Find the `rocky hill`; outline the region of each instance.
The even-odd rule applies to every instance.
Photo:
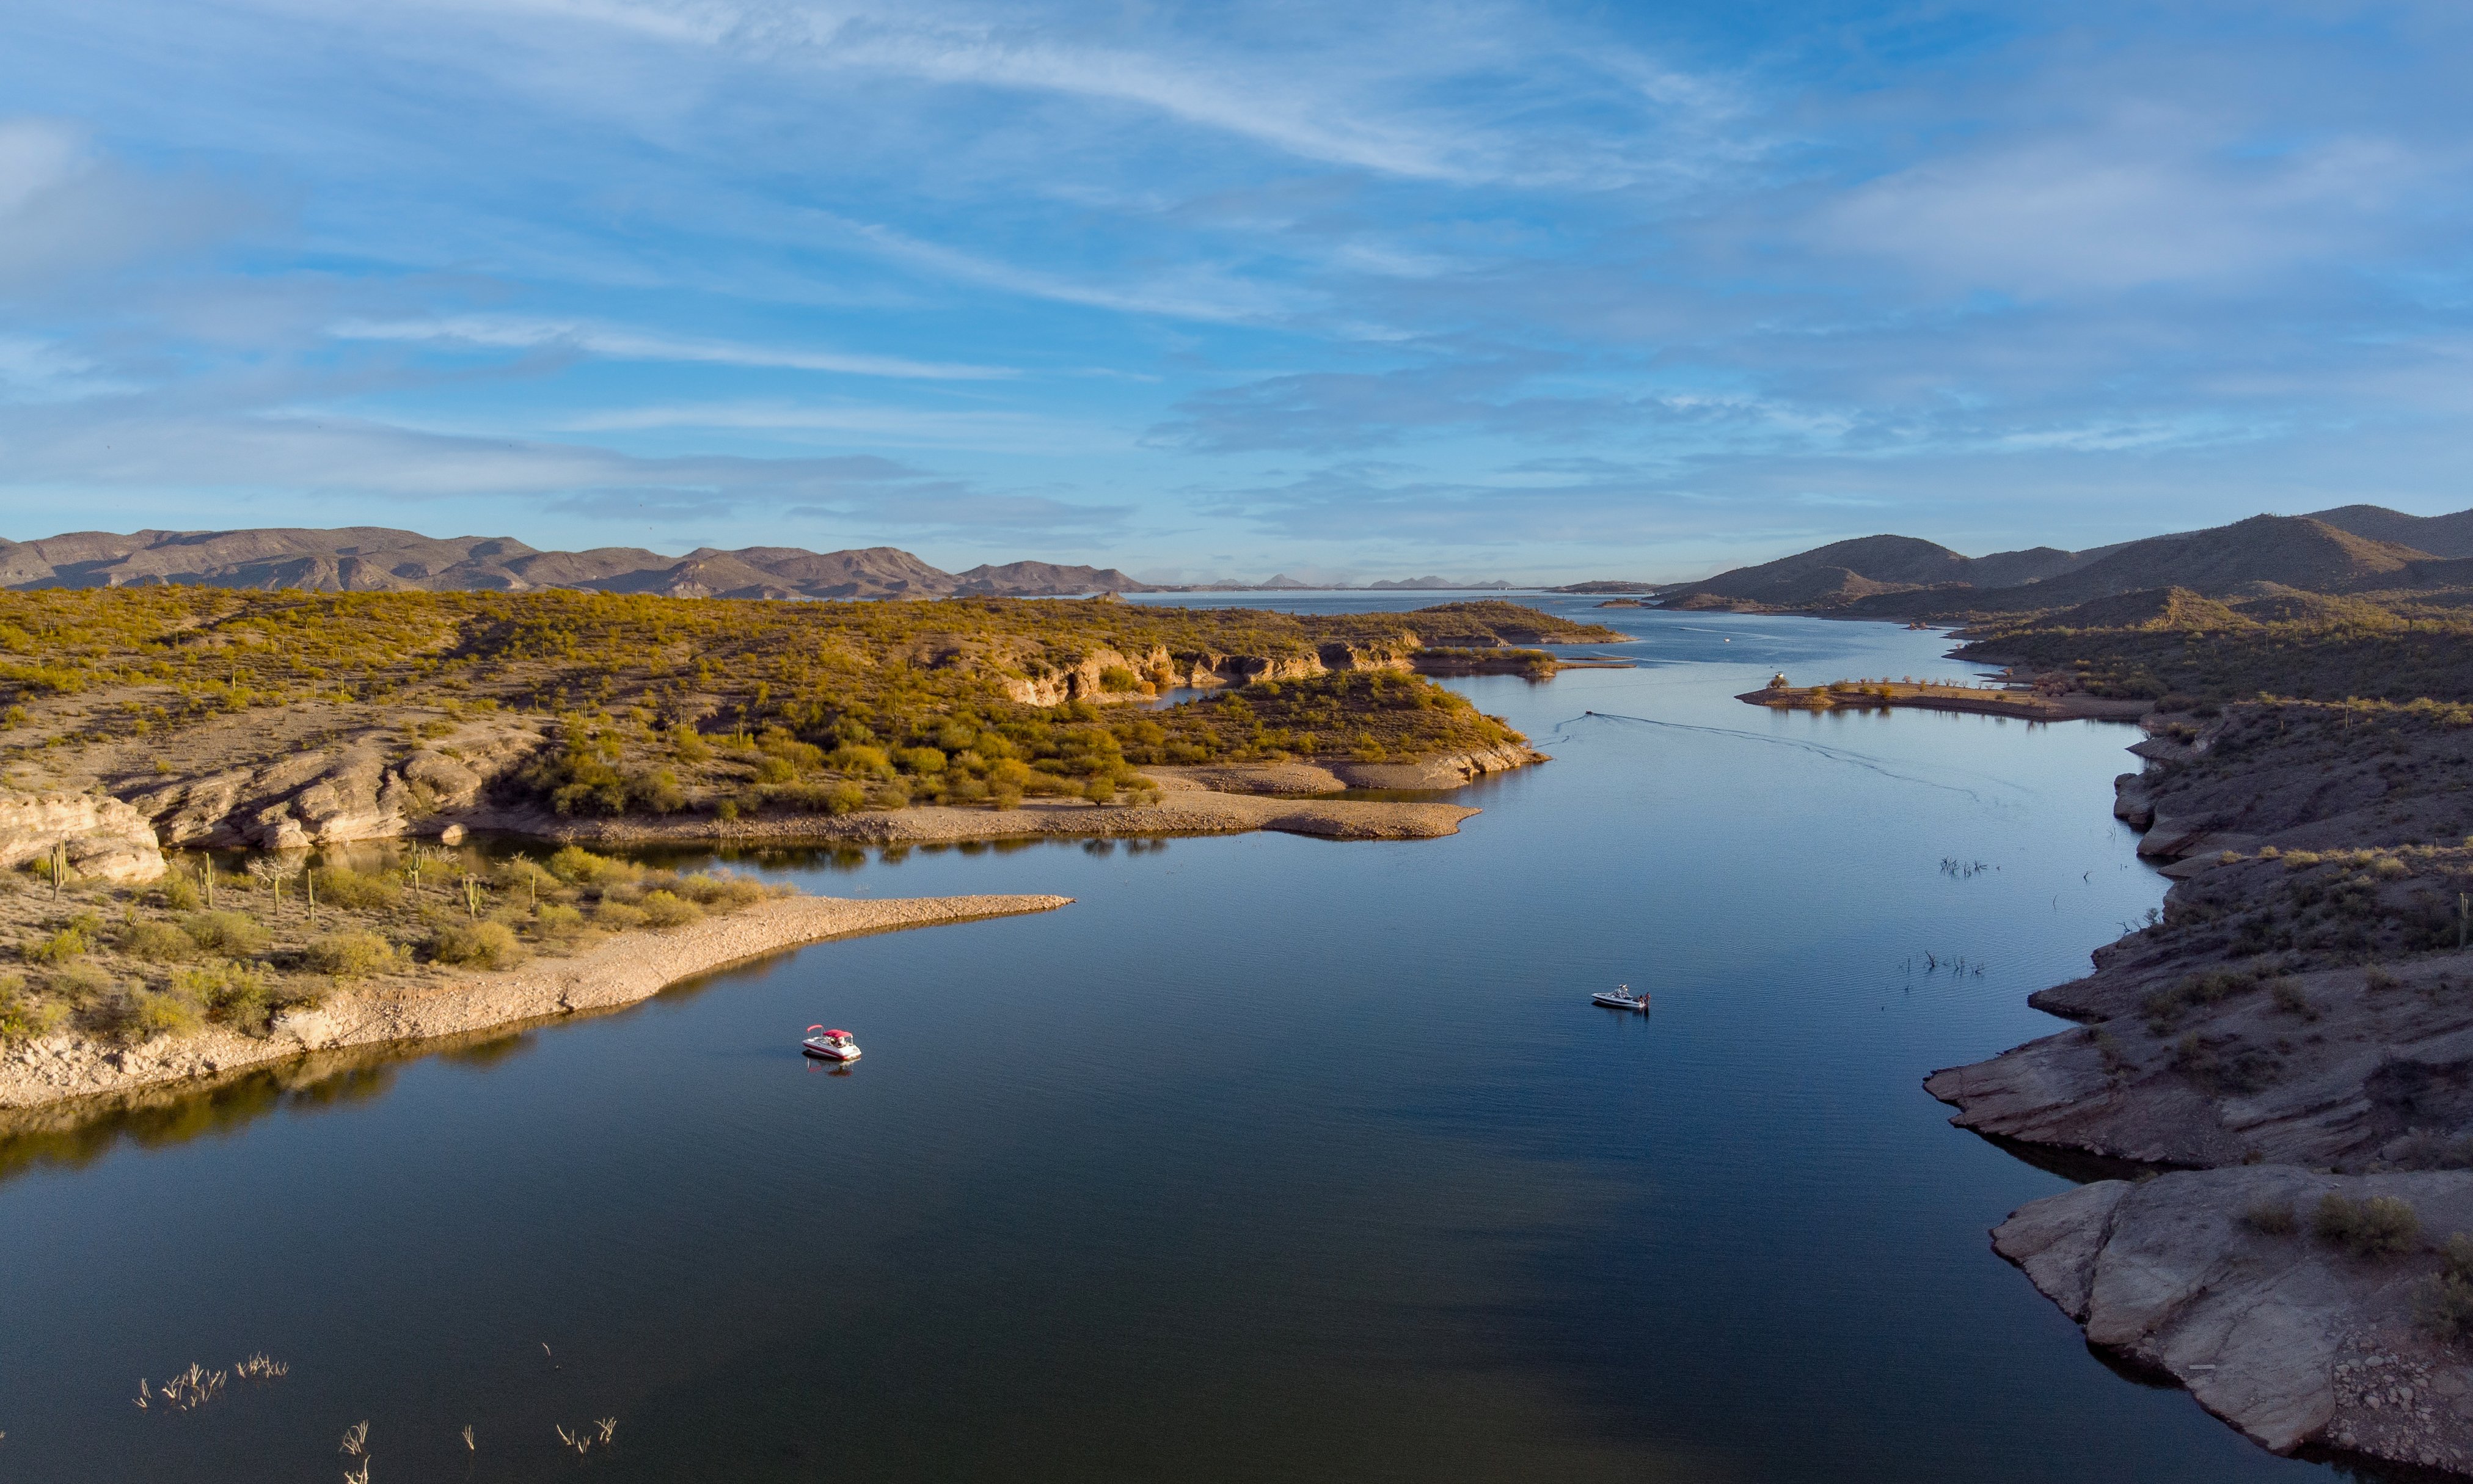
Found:
[[[578,552],[542,551],[508,538],[436,538],[387,528],[354,527],[329,530],[286,528],[196,532],[77,533],[24,542],[0,540],[0,586],[18,589],[176,584],[272,590],[351,591],[584,589],[681,597],[877,599],[968,595],[1051,596],[1150,590],[1116,569],[1022,562],[949,574],[897,547],[817,553],[795,547],[703,548],[676,558],[638,548],[609,547]]]
[[[1992,589],[2038,581],[2072,570],[2091,556],[2045,547],[1972,559],[1935,542],[1887,534],[1841,541],[1755,566],[1735,569],[1700,583],[1688,585],[1667,595],[1669,607],[1722,607],[1747,604],[1782,608],[1835,608],[1873,595],[1952,586]]]
[[[1946,617],[2064,609],[2133,593],[2177,588],[2209,598],[2256,595],[2270,588],[2321,593],[2421,591],[2473,586],[2473,512],[2423,518],[2371,506],[2350,506],[2307,516],[2260,515],[2232,524],[2077,552],[2043,547],[1974,558],[1912,537],[1880,536],[1842,541],[1665,591],[1666,607],[1827,611],[1884,618]]]

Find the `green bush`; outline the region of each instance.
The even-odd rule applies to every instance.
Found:
[[[2264,1234],[2280,1236],[2293,1234],[2299,1226],[2292,1202],[2264,1199],[2249,1206],[2244,1215],[2244,1222],[2253,1230]]]
[[[194,957],[198,950],[197,943],[180,928],[169,923],[148,921],[136,921],[126,925],[120,935],[118,945],[123,952],[144,961],[161,963],[176,962]]]
[[[24,955],[34,963],[57,966],[65,965],[90,952],[101,924],[92,914],[82,914],[76,921],[28,946]]]
[[[544,903],[537,911],[535,917],[536,930],[545,937],[556,938],[570,938],[581,932],[585,925],[583,912],[574,906],[563,903]]]
[[[365,874],[341,866],[329,866],[314,872],[312,875],[318,900],[323,904],[344,909],[362,910],[393,908],[401,901],[403,887],[392,874]]]
[[[195,911],[203,905],[203,896],[199,885],[184,873],[177,872],[166,876],[157,887],[157,896],[161,905],[168,910],[179,912]]]
[[[646,919],[644,910],[633,904],[612,899],[604,899],[596,904],[592,915],[594,923],[616,931],[642,925]]]
[[[222,962],[182,970],[175,976],[174,989],[178,995],[204,1007],[209,1017],[253,1036],[264,1036],[271,1022],[275,998],[267,971],[259,966]]]
[[[548,861],[549,872],[562,880],[578,885],[604,886],[623,883],[640,877],[644,868],[628,861],[599,855],[571,845],[561,849]]]
[[[2313,1216],[2313,1232],[2318,1238],[2358,1257],[2372,1257],[2410,1250],[2419,1238],[2419,1221],[2411,1205],[2396,1197],[2377,1196],[2357,1203],[2332,1191],[2323,1196]]]
[[[267,929],[244,914],[230,910],[187,915],[180,923],[185,934],[201,948],[235,957],[249,956],[263,951],[271,940]]]
[[[126,1023],[129,1033],[141,1040],[162,1037],[180,1037],[193,1033],[201,1027],[204,1017],[199,1005],[187,996],[175,993],[161,993],[140,990],[132,997]]]
[[[39,1039],[52,1033],[67,1018],[67,1005],[30,994],[21,975],[0,975],[0,1045],[12,1044]]]
[[[692,901],[726,913],[766,898],[771,894],[762,883],[749,877],[703,873],[682,878],[678,886],[679,893]]]
[[[914,747],[901,749],[894,754],[895,761],[902,772],[923,776],[940,775],[946,770],[948,760],[945,753],[933,747]]]
[[[438,962],[494,969],[509,968],[522,961],[526,953],[512,929],[497,922],[484,922],[468,925],[451,923],[438,928],[431,943],[431,954]]]
[[[705,914],[700,906],[668,891],[657,890],[646,894],[638,904],[648,925],[657,928],[667,928],[684,925],[701,920]]]
[[[314,970],[344,978],[361,977],[386,969],[395,964],[396,956],[393,945],[386,939],[374,933],[356,929],[328,933],[311,942],[303,951],[303,963]]]

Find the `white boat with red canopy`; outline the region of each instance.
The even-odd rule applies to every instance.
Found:
[[[1645,993],[1633,993],[1627,984],[1619,986],[1615,990],[1593,994],[1593,1004],[1618,1010],[1645,1013],[1649,1010],[1649,995]]]
[[[850,1032],[839,1029],[828,1029],[821,1025],[810,1025],[802,1049],[806,1056],[845,1063],[857,1060],[861,1053]]]

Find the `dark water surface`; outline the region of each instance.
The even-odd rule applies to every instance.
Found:
[[[1487,811],[1446,841],[1345,845],[1281,836],[942,851],[780,868],[828,894],[1065,893],[1080,900],[1059,914],[830,943],[604,1017],[357,1072],[302,1094],[246,1084],[102,1137],[0,1149],[0,1479],[333,1481],[341,1430],[368,1419],[373,1484],[596,1474],[614,1480],[2269,1480],[2314,1472],[2255,1450],[2178,1394],[2116,1376],[1985,1242],[1986,1227],[2063,1181],[1949,1126],[1920,1077],[2058,1026],[2022,1003],[2161,898],[2107,805],[2129,730],[1967,716],[1770,714],[1729,700],[1782,666],[1793,677],[1960,673],[1937,636],[1875,626],[1614,610],[1644,668],[1453,682],[1559,759],[1465,793]],[[261,1350],[292,1374],[184,1416],[132,1407],[136,1379]],[[804,1065],[796,1036],[816,1019],[853,1029],[867,1055],[847,1076]],[[1591,1009],[1586,993],[1621,979],[1656,993],[1650,1020]],[[576,1460],[552,1428],[616,1417],[615,1448]]]

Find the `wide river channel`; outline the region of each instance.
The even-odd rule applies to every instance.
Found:
[[[1349,845],[1278,835],[736,859],[827,895],[1057,892],[1079,899],[1059,913],[829,943],[675,991],[634,1011],[357,1068],[304,1088],[259,1078],[107,1127],[0,1146],[0,1480],[334,1481],[343,1429],[367,1420],[372,1480],[1192,1480],[2232,1481],[2326,1472],[2258,1451],[2188,1400],[2113,1371],[1985,1240],[1990,1225],[2065,1180],[1952,1127],[1923,1075],[2061,1027],[2024,1004],[2162,898],[2107,805],[2133,729],[1927,713],[1777,714],[1731,700],[1769,676],[1963,675],[1939,635],[1877,625],[1599,610],[1569,597],[1546,605],[1622,628],[1638,668],[1452,682],[1556,759],[1456,795],[1485,811],[1441,841]],[[133,1406],[137,1381],[261,1351],[291,1368],[187,1414]],[[843,1075],[804,1063],[796,1041],[816,1020],[854,1030],[866,1058]],[[1646,1019],[1591,1008],[1588,993],[1622,980],[1655,994]],[[556,1435],[606,1417],[613,1442],[578,1457]],[[1289,608],[1408,606],[1352,594]]]

